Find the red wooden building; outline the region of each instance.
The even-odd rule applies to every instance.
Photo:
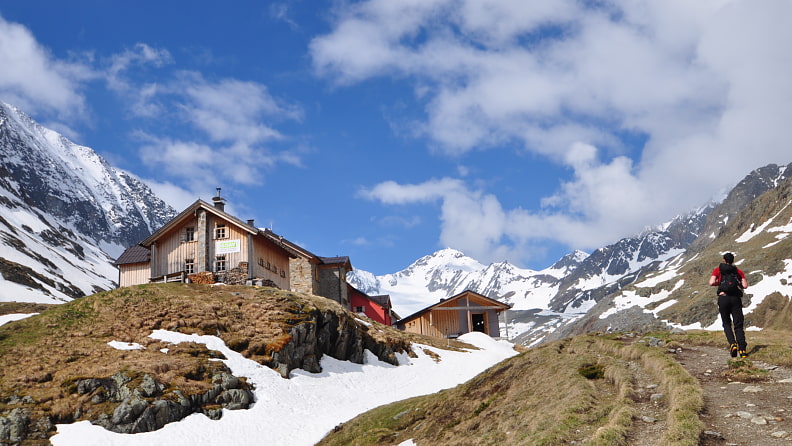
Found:
[[[356,313],[363,314],[373,320],[388,326],[391,326],[398,317],[393,311],[389,295],[385,295],[369,296],[361,291],[347,284],[349,298],[352,311]]]

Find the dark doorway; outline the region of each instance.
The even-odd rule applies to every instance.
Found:
[[[485,314],[478,313],[471,315],[472,321],[472,327],[473,331],[481,332],[486,334]]]

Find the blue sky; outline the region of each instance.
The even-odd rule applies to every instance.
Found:
[[[0,98],[146,181],[158,195],[180,210],[197,198],[210,199],[220,186],[233,214],[265,226],[321,256],[349,255],[354,266],[380,275],[399,271],[420,257],[445,247],[456,248],[484,263],[506,260],[523,267],[542,269],[573,249],[590,251],[716,199],[755,167],[792,162],[787,130],[792,119],[791,1],[527,1],[441,0],[165,2],[32,1],[0,3]]]

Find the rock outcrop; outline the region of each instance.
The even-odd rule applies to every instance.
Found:
[[[313,373],[321,372],[320,362],[322,355],[326,354],[336,359],[349,361],[359,364],[363,363],[365,350],[372,352],[379,360],[394,365],[399,365],[395,353],[399,351],[410,351],[408,343],[403,341],[391,342],[378,341],[368,332],[369,328],[344,315],[331,311],[323,311],[315,310],[310,313],[308,320],[294,326],[290,331],[291,341],[278,351],[271,355],[272,359],[266,365],[278,371],[285,379],[293,369],[300,368]]]
[[[149,375],[144,375],[140,383],[136,386],[131,385],[133,380],[123,372],[118,372],[111,377],[102,379],[90,378],[75,381],[74,389],[78,395],[92,395],[91,401],[97,404],[108,402],[119,403],[111,414],[103,414],[91,422],[114,432],[125,433],[137,433],[157,430],[171,422],[178,421],[194,413],[202,413],[213,420],[221,418],[223,408],[231,410],[246,409],[254,402],[254,394],[246,382],[224,371],[219,371],[212,376],[213,388],[204,393],[185,397],[178,389],[164,393],[166,385],[156,381]]]

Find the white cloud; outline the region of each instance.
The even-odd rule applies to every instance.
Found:
[[[83,82],[96,76],[89,67],[79,62],[70,62],[59,60],[37,42],[32,33],[22,25],[7,21],[0,17],[0,81],[0,99],[24,110],[30,115],[38,112],[53,113],[65,117],[79,117],[85,113],[85,100],[80,91]]]
[[[206,192],[206,188],[199,191],[189,191],[168,181],[162,182],[150,179],[143,181],[151,188],[155,195],[173,207],[178,211],[180,211],[195,202],[196,198]]]
[[[458,180],[434,180],[413,186],[387,182],[374,186],[367,196],[391,205],[443,200],[441,244],[457,240],[459,248],[472,244],[471,254],[520,248],[545,237],[586,250],[701,205],[753,169],[771,163],[789,163],[788,123],[792,121],[792,62],[787,44],[792,41],[792,28],[786,23],[792,15],[792,2],[725,0],[649,2],[611,1],[605,2],[439,1],[413,3],[371,0],[342,7],[331,32],[314,39],[310,47],[316,72],[342,85],[386,75],[415,83],[416,98],[425,104],[424,137],[448,154],[459,157],[470,151],[520,143],[526,149],[569,169],[573,176],[543,200],[543,210],[501,209],[496,196],[470,190]],[[637,148],[625,134],[638,135],[645,145]],[[463,208],[472,218],[461,218]]]
[[[177,79],[157,91],[157,100],[162,106],[173,110],[175,115],[198,131],[185,138],[167,137],[141,132],[137,134],[142,143],[140,153],[142,161],[152,168],[164,169],[176,181],[192,190],[210,190],[219,184],[234,183],[248,185],[264,184],[265,169],[281,164],[300,165],[299,149],[277,151],[272,144],[286,140],[285,136],[269,124],[289,120],[300,120],[303,116],[300,108],[290,104],[283,104],[271,95],[263,84],[227,78],[211,83],[198,73],[182,72]]]
[[[358,196],[388,204],[404,205],[408,204],[441,202],[441,232],[439,244],[443,246],[453,246],[478,259],[485,261],[489,260],[516,259],[509,247],[501,243],[502,237],[507,236],[505,224],[507,216],[497,199],[493,196],[470,190],[459,180],[447,178],[420,183],[403,185],[391,181],[382,183],[368,190],[362,190]],[[503,255],[495,259],[493,255]]]
[[[301,110],[294,106],[282,106],[270,95],[266,86],[259,83],[234,79],[224,79],[214,83],[210,83],[197,73],[185,73],[172,87],[172,91],[182,98],[180,108],[189,121],[215,141],[237,141],[250,144],[283,139],[283,135],[272,127],[262,123],[262,118],[267,118],[271,121],[282,121],[287,119],[300,120],[302,115]]]
[[[551,200],[547,207],[563,206],[571,211],[565,213],[533,212],[521,208],[505,209],[495,195],[472,189],[459,180],[448,178],[433,180],[418,184],[399,184],[391,181],[382,183],[359,193],[360,197],[392,205],[431,204],[439,202],[441,227],[438,246],[452,246],[483,262],[508,260],[518,264],[541,257],[545,253],[536,251],[536,244],[546,240],[554,240],[584,249],[596,248],[613,241],[623,234],[618,226],[604,229],[602,222],[610,212],[618,212],[626,218],[634,220],[640,212],[615,208],[615,202],[603,202],[603,196],[611,194],[612,183],[602,180],[613,175],[620,175],[625,186],[621,192],[638,194],[642,192],[632,190],[632,178],[626,174],[630,169],[623,159],[610,165],[587,165],[588,170],[579,172],[576,181],[568,184],[563,193]]]
[[[155,82],[138,82],[139,72],[150,67],[159,68],[173,63],[173,59],[169,51],[165,49],[155,48],[143,43],[137,43],[132,49],[128,49],[109,57],[105,62],[107,66],[103,71],[103,76],[108,88],[124,98],[128,103],[129,111],[135,116],[151,118],[160,117],[165,111],[164,106],[158,102],[158,95],[162,93],[164,87]],[[147,78],[151,78],[150,74]]]
[[[127,93],[138,89],[128,77],[130,69],[150,65],[156,67],[160,67],[174,62],[168,50],[155,48],[143,43],[138,43],[132,48],[111,56],[109,62],[109,67],[106,69],[105,78],[109,88],[117,92]]]

